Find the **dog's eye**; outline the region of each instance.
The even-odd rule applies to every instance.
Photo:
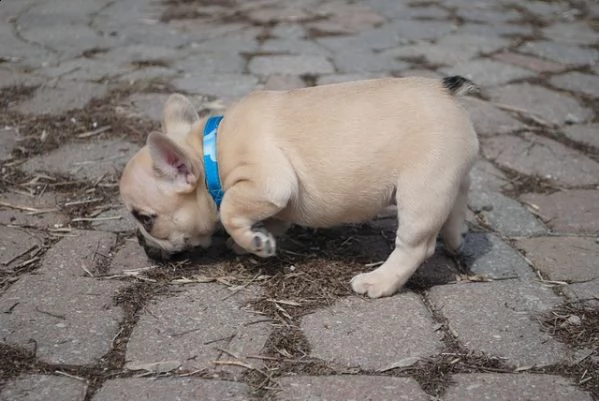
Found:
[[[132,210],[132,215],[137,219],[147,232],[150,232],[153,226],[155,218],[158,216],[154,215],[143,214],[136,210]]]

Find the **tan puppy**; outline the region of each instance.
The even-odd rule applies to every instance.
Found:
[[[434,251],[436,238],[440,232],[449,251],[460,250],[469,181],[468,173],[478,153],[478,141],[468,117],[453,96],[474,89],[472,82],[460,77],[450,77],[443,80],[412,78],[370,80],[286,91],[262,91],[251,94],[227,110],[218,129],[217,156],[224,197],[219,211],[205,184],[202,141],[205,120],[200,120],[190,102],[181,95],[172,95],[165,104],[163,133],[151,133],[145,146],[127,163],[120,184],[122,199],[138,222],[146,243],[172,253],[199,245],[207,247],[219,220],[238,246],[261,257],[274,256],[276,249],[274,234],[281,234],[290,223],[313,227],[322,227],[368,220],[387,205],[397,204],[399,223],[394,250],[384,264],[372,272],[357,275],[352,280],[352,287],[358,293],[374,297],[388,296],[396,292]]]

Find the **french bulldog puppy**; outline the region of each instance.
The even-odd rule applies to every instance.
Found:
[[[458,252],[461,246],[470,169],[478,153],[478,140],[468,116],[455,97],[477,89],[470,80],[457,76],[442,79],[412,78],[386,78],[282,91],[256,91],[227,109],[221,122],[208,134],[204,128],[215,122],[199,118],[192,104],[183,95],[173,94],[166,102],[161,133],[149,133],[146,145],[126,164],[120,183],[122,200],[137,222],[147,248],[155,248],[167,253],[174,253],[198,246],[208,247],[215,230],[220,223],[239,247],[262,258],[276,254],[276,235],[282,234],[290,224],[314,227],[328,227],[344,223],[364,222],[385,207],[396,203],[399,222],[394,250],[383,264],[373,271],[359,274],[350,282],[355,292],[374,298],[393,295],[435,250],[436,237],[440,233],[449,252]],[[208,189],[209,174],[222,186],[222,201]],[[206,135],[216,135],[215,145],[206,145]],[[205,150],[213,160],[206,159]]]

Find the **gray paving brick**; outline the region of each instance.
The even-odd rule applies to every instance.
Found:
[[[471,209],[479,214],[487,224],[497,231],[506,236],[511,237],[520,237],[541,234],[547,231],[543,224],[539,221],[523,206],[517,201],[496,192],[482,191],[484,192],[471,192],[469,196],[469,204]]]
[[[113,60],[108,61],[85,58],[76,58],[60,63],[60,65],[41,69],[41,73],[49,77],[63,79],[78,81],[102,81],[131,71],[135,68],[131,65],[124,65],[115,64]]]
[[[345,367],[358,367],[375,370],[388,368],[394,364],[409,360],[413,363],[419,358],[435,355],[440,351],[442,345],[434,328],[434,324],[430,313],[416,294],[407,292],[383,299],[374,300],[352,297],[342,299],[332,306],[303,317],[301,323],[301,328],[311,346],[311,356]],[[411,347],[397,347],[389,348],[389,344],[399,344],[408,342]],[[401,310],[401,314],[390,312]]]
[[[530,77],[537,74],[529,70],[494,61],[487,59],[477,59],[456,64],[453,67],[441,69],[441,72],[449,76],[454,75],[461,75],[469,78],[474,81],[477,85],[484,86],[495,86],[504,84],[516,80]]]
[[[354,400],[389,401],[393,400],[420,401],[425,401],[430,399],[428,395],[424,393],[416,381],[411,378],[407,378],[376,376],[367,376],[346,375],[342,376],[301,376],[283,377],[276,380],[279,390],[273,390],[275,400],[293,401],[314,400],[341,401]]]
[[[493,282],[438,286],[430,289],[430,298],[435,308],[448,319],[450,328],[457,334],[457,338],[465,347],[474,352],[506,358],[505,362],[509,365],[520,366],[544,366],[568,360],[570,356],[565,345],[556,341],[547,332],[542,332],[536,321],[536,314],[550,310],[562,302],[550,289],[534,283],[525,283],[515,280],[505,280]]]
[[[136,145],[120,140],[100,140],[96,139],[85,142],[79,142],[67,144],[49,153],[35,156],[22,165],[22,169],[31,174],[36,172],[55,173],[71,176],[83,180],[95,180],[102,176],[111,177],[117,177],[126,163],[138,149]]]
[[[526,194],[521,197],[522,200],[530,203],[538,208],[538,213],[547,221],[547,225],[555,232],[566,233],[594,234],[599,233],[599,191],[595,190],[570,190],[557,192],[548,195],[538,194]]]
[[[25,374],[7,382],[0,391],[0,401],[52,401],[56,400],[67,401],[83,401],[85,397],[87,386],[84,382],[75,379],[62,376],[56,376],[33,374]]]
[[[507,112],[495,107],[492,103],[474,98],[466,97],[460,100],[465,106],[472,121],[477,134],[484,136],[509,133],[525,128],[527,126]]]
[[[592,146],[599,149],[599,122],[594,124],[584,125],[577,125],[564,127],[563,131],[566,137],[570,139],[583,144]]]
[[[599,271],[597,268],[597,260],[599,260],[599,244],[594,238],[574,237],[536,237],[517,241],[516,246],[524,251],[535,267],[552,280],[572,282],[581,282],[599,279]]]
[[[595,184],[599,183],[599,164],[579,152],[566,147],[558,142],[529,133],[525,133],[520,136],[499,136],[491,138],[483,138],[482,144],[483,155],[501,165],[513,169],[523,174],[545,178],[566,186],[575,186]],[[563,160],[569,160],[569,164],[563,163]]]
[[[576,22],[571,21],[567,22],[557,22],[542,29],[543,36],[553,41],[562,43],[573,44],[581,44],[592,45],[599,42],[599,34],[590,27],[586,21],[582,21]]]
[[[16,147],[20,138],[17,130],[9,128],[0,128],[0,163],[10,160],[12,157],[12,152]]]
[[[550,79],[550,83],[554,86],[560,88],[576,92],[579,92],[594,98],[599,98],[599,80],[596,76],[577,72],[570,72],[562,75],[555,76]]]
[[[495,166],[482,158],[476,161],[470,173],[471,184],[470,187],[470,194],[481,192],[500,192],[510,188],[511,184],[503,172],[495,167]]]
[[[133,400],[160,401],[168,400],[187,401],[203,400],[208,401],[246,401],[250,399],[249,388],[242,383],[194,378],[125,378],[107,381],[92,398],[93,401],[129,401]]]
[[[37,86],[43,83],[44,79],[36,75],[26,74],[17,70],[8,69],[0,68],[0,88],[4,88],[16,86]],[[0,51],[0,57],[8,57],[4,55],[2,51]]]
[[[208,74],[243,74],[246,62],[241,56],[230,51],[226,52],[221,49],[217,52],[203,52],[189,55],[172,63],[171,67],[180,71],[197,76]]]
[[[173,80],[172,83],[176,89],[188,93],[215,96],[222,99],[231,100],[237,99],[246,95],[257,89],[258,84],[258,80],[255,76],[246,74],[222,74],[193,75],[189,75]]]
[[[532,269],[516,250],[510,247],[509,245],[494,234],[488,233],[480,233],[472,232],[465,235],[464,247],[462,253],[462,257],[466,265],[472,273],[490,279],[508,279],[519,278],[525,280],[531,280],[536,277]]]
[[[126,240],[124,245],[115,255],[110,265],[110,268],[107,274],[111,275],[116,274],[121,274],[127,271],[137,270],[147,268],[155,265],[154,261],[148,259],[144,250],[138,243],[136,238],[132,238]]]
[[[32,227],[44,229],[54,227],[66,226],[70,220],[69,217],[59,210],[61,206],[67,199],[66,195],[57,193],[45,192],[40,196],[29,196],[25,194],[8,192],[0,194],[0,201],[6,205],[0,205],[0,224]],[[7,205],[32,208],[43,213],[32,213],[25,211],[16,209]]]
[[[599,280],[595,280],[582,283],[575,283],[571,284],[566,287],[566,293],[571,299],[576,300],[595,307],[599,307]]]
[[[95,274],[97,267],[103,263],[115,241],[114,234],[94,232],[74,232],[72,237],[65,238],[52,247],[45,256],[40,267],[35,273],[23,276],[4,293],[0,299],[0,341],[7,344],[16,345],[35,351],[37,357],[46,362],[60,364],[89,365],[97,363],[110,349],[113,338],[117,335],[119,323],[123,316],[122,310],[113,304],[113,296],[125,284],[114,281],[103,281],[90,277],[88,273]]]
[[[31,230],[21,228],[3,227],[0,231],[0,263],[2,266],[1,270],[10,269],[15,265],[30,259],[28,250],[34,251],[43,247],[44,243],[44,236]]]
[[[280,23],[275,26],[269,33],[273,36],[282,39],[301,39],[305,38],[306,34],[306,29],[302,25],[295,23]]]
[[[353,52],[336,52],[333,57],[334,64],[338,72],[346,74],[365,73],[389,73],[409,68],[409,64],[398,60],[385,54],[377,54],[370,51],[357,51]]]
[[[271,39],[264,42],[261,47],[261,51],[268,52],[286,54],[294,54],[307,55],[322,56],[326,57],[330,55],[331,52],[325,48],[312,41],[307,40],[289,39]]]
[[[292,89],[301,88],[306,86],[305,82],[299,77],[294,75],[270,75],[264,85],[265,89],[270,90],[287,90]]]
[[[17,110],[22,113],[38,115],[47,114],[60,114],[71,110],[84,108],[91,99],[100,98],[107,94],[107,85],[86,82],[70,81],[60,81],[54,86],[44,86],[36,90],[32,98],[23,102],[18,105]]]
[[[498,24],[489,24],[467,23],[459,27],[459,32],[474,35],[479,35],[487,37],[498,36],[506,36],[510,37],[529,36],[534,34],[534,29],[530,26],[519,24],[502,23]]]
[[[317,84],[320,85],[332,84],[352,81],[366,79],[370,79],[382,77],[388,75],[384,73],[374,73],[367,72],[363,73],[343,74],[322,75],[317,78]]]
[[[252,73],[261,75],[282,74],[296,75],[309,74],[329,74],[335,72],[332,65],[324,56],[258,56],[251,59],[248,68]]]
[[[529,374],[506,374],[477,373],[473,374],[458,374],[451,376],[455,384],[449,387],[443,398],[446,401],[508,401],[517,400],[538,401],[560,401],[564,400],[591,401],[592,397],[587,393],[578,388],[572,381],[560,376]]]
[[[593,111],[582,106],[572,97],[566,94],[558,93],[539,86],[524,83],[520,84],[512,84],[488,90],[492,101],[518,108],[535,115],[553,124],[561,124],[567,121],[573,123],[581,123],[586,121],[593,117]]]
[[[246,311],[248,300],[256,296],[256,291],[242,291],[234,295],[226,287],[216,284],[203,284],[178,288],[172,287],[173,296],[157,299],[146,306],[146,312],[142,315],[129,340],[126,355],[129,369],[140,365],[170,361],[177,364],[184,369],[219,369],[214,362],[218,360],[230,360],[234,358],[218,349],[223,349],[237,356],[236,361],[246,363],[253,366],[259,366],[260,360],[246,359],[246,355],[259,355],[270,332],[268,323],[252,323],[264,318]],[[241,374],[241,370],[234,367],[220,368],[235,374]]]
[[[516,21],[522,18],[521,14],[515,10],[496,10],[484,8],[464,8],[458,10],[457,14],[461,17],[467,20],[493,24],[512,21]]]
[[[521,46],[520,50],[525,53],[533,54],[539,57],[543,58],[564,64],[574,66],[591,65],[596,64],[599,60],[599,53],[597,50],[590,48],[585,48],[565,43],[558,43],[547,41],[539,41],[535,42],[528,42]]]
[[[116,208],[109,209],[93,217],[96,219],[90,223],[93,229],[97,230],[117,233],[130,232],[134,230],[135,226],[126,208],[122,207]]]
[[[517,66],[529,69],[538,73],[547,72],[557,72],[566,69],[567,67],[559,63],[549,61],[534,57],[511,52],[502,52],[493,55],[493,59]]]

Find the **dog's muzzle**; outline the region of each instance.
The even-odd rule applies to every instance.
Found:
[[[153,246],[148,244],[145,238],[139,229],[135,231],[139,243],[143,248],[146,254],[150,259],[161,262],[168,261],[172,259],[175,254],[167,251],[158,247]]]

